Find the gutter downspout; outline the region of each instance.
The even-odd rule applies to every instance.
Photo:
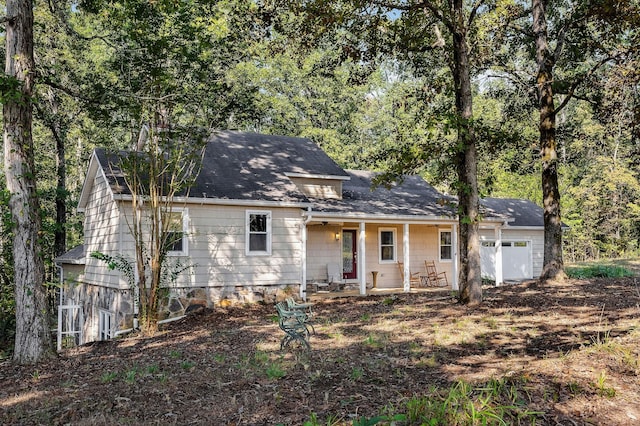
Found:
[[[307,207],[307,214],[302,223],[300,231],[301,251],[301,276],[300,293],[300,297],[303,301],[307,300],[306,282],[307,274],[307,237],[308,239],[307,230],[307,225],[312,219],[312,207]]]
[[[504,222],[497,226],[494,231],[494,235],[495,243],[496,247],[494,248],[495,252],[495,280],[496,286],[500,286],[504,283],[503,270],[503,262],[502,239],[502,227],[506,226],[507,222]]]
[[[63,303],[63,291],[64,283],[63,268],[60,264],[56,263],[54,264],[59,271],[59,282],[60,280],[59,295],[58,314],[57,316],[58,320],[56,333],[57,339],[56,337],[57,345],[57,351],[60,352],[62,348],[62,312],[61,307]]]

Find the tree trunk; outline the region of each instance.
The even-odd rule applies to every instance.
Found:
[[[558,161],[556,141],[556,115],[552,85],[555,60],[549,49],[547,38],[547,28],[545,7],[546,0],[532,0],[533,20],[533,30],[535,35],[536,49],[536,60],[538,68],[537,77],[537,85],[539,100],[540,120],[539,125],[541,158],[543,167],[542,174],[543,207],[544,211],[544,253],[543,268],[540,278],[543,281],[554,279],[563,279],[564,271],[562,252],[562,235],[560,209],[560,195],[558,187]]]
[[[458,118],[458,151],[456,155],[456,163],[459,183],[458,184],[460,236],[459,246],[460,260],[460,302],[466,304],[478,304],[482,302],[479,234],[479,201],[477,181],[477,158],[475,134],[472,122],[473,115],[472,102],[472,95],[467,40],[467,29],[464,17],[462,0],[454,0],[452,13],[454,60],[452,66],[455,88],[456,107]]]
[[[4,129],[4,157],[7,188],[12,196],[9,202],[14,229],[14,244],[13,248],[16,313],[16,327],[14,361],[21,364],[38,362],[51,355],[51,340],[46,293],[43,284],[44,266],[40,255],[39,238],[40,222],[38,197],[37,199],[32,132],[32,96],[35,70],[33,52],[33,19],[32,2],[27,0],[10,0],[5,3],[8,20],[6,27],[6,74],[20,83],[15,90],[17,96],[7,96],[3,107]]]

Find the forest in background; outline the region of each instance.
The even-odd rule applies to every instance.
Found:
[[[377,2],[348,1],[328,2],[260,1],[84,0],[34,2],[36,78],[34,137],[43,228],[41,234],[48,283],[58,283],[54,257],[82,242],[82,218],[75,210],[90,153],[98,145],[116,150],[134,147],[144,123],[163,120],[174,125],[251,131],[311,138],[344,168],[386,171],[391,178],[403,173],[418,173],[441,191],[453,193],[456,177],[450,154],[455,149],[453,81],[441,50],[449,45],[434,22],[416,22],[398,12],[390,13]],[[566,261],[638,255],[640,234],[640,126],[640,70],[637,53],[637,24],[610,37],[610,23],[638,15],[638,1],[607,2],[603,1],[578,2],[549,1],[549,26],[559,39],[571,41],[556,65],[558,102],[568,95],[571,99],[558,115],[557,132],[562,219],[570,228],[563,238]],[[542,205],[541,173],[535,67],[527,26],[526,3],[488,0],[470,32],[475,120],[479,155],[478,176],[481,196],[528,198]],[[11,223],[6,204],[9,195],[3,186],[0,254],[2,330],[8,330],[12,317]],[[559,31],[581,6],[599,12],[607,25],[585,20],[566,34]]]

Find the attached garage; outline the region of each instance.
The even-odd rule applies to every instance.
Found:
[[[484,198],[481,203],[487,214],[501,214],[505,216],[505,222],[502,226],[494,228],[486,227],[480,230],[481,238],[481,269],[483,278],[496,280],[496,259],[497,251],[496,242],[499,242],[502,256],[502,280],[520,280],[537,278],[542,273],[544,249],[544,238],[543,209],[529,200],[515,199]]]
[[[532,245],[531,241],[523,240],[517,241],[501,241],[503,280],[520,280],[533,278],[533,266]],[[483,241],[481,248],[481,266],[483,279],[484,277],[495,281],[496,255],[495,241]]]

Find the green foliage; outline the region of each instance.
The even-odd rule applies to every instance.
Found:
[[[0,76],[0,103],[4,104],[7,103],[17,102],[21,100],[23,96],[22,87],[23,83],[14,76],[7,75],[3,73]]]
[[[12,247],[13,225],[10,211],[8,207],[9,195],[8,191],[3,189],[0,193],[0,228],[1,232],[0,241],[0,358],[4,358],[12,351],[15,332],[15,306],[13,276],[13,256]]]
[[[594,265],[578,266],[570,266],[566,267],[566,272],[569,277],[579,279],[602,278],[618,278],[634,276],[633,272],[622,266],[598,264],[592,264]]]
[[[539,413],[527,409],[528,396],[525,379],[502,378],[491,380],[483,386],[473,386],[463,381],[459,381],[446,388],[440,389],[432,388],[424,395],[411,397],[404,403],[404,407],[400,409],[388,406],[384,409],[382,414],[371,417],[360,417],[353,420],[351,425],[405,424],[436,425],[502,425],[535,423]],[[313,412],[305,425],[319,425],[323,424]],[[347,424],[342,421],[338,424]]]
[[[265,372],[267,377],[272,380],[277,379],[279,379],[285,376],[286,376],[286,371],[277,363],[273,363],[268,365],[267,366]]]
[[[193,361],[185,360],[181,362],[181,368],[186,369],[184,370],[189,370],[195,367],[196,364]]]
[[[598,394],[598,395],[609,398],[613,398],[616,393],[615,389],[607,385],[607,379],[606,374],[604,370],[602,370],[599,375],[594,386]]]
[[[133,262],[121,254],[117,254],[113,256],[105,254],[100,252],[95,251],[90,254],[91,257],[102,261],[106,263],[109,270],[116,270],[123,273],[125,277],[131,288],[135,287],[135,279],[134,266]]]
[[[116,270],[123,273],[130,287],[137,296],[137,277],[135,273],[135,262],[121,254],[109,255],[98,252],[91,252],[91,257],[105,262],[109,270]],[[158,296],[164,291],[173,287],[180,275],[194,266],[179,259],[173,259],[168,257],[164,257],[160,277],[160,282],[157,291]],[[149,258],[145,257],[147,264],[145,270],[147,274],[151,271],[148,266]],[[146,306],[141,306],[141,310],[145,313]],[[143,315],[141,320],[146,321]]]
[[[109,383],[115,379],[118,375],[116,372],[106,372],[102,374],[101,378],[101,382],[104,383]]]

